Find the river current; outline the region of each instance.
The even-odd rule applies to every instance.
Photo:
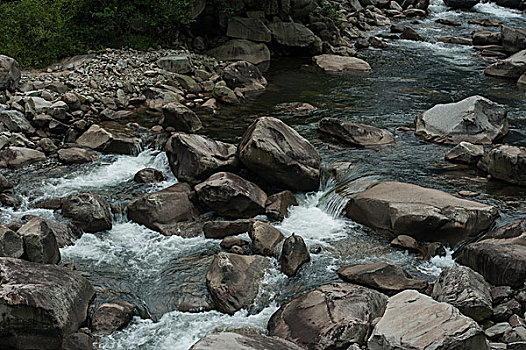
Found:
[[[488,65],[472,47],[436,43],[434,37],[445,35],[470,36],[473,29],[485,29],[467,23],[470,18],[495,17],[510,25],[524,27],[526,19],[523,13],[487,3],[478,5],[470,12],[448,10],[440,0],[432,0],[431,14],[419,24],[412,24],[429,42],[391,41],[388,49],[361,51],[357,56],[368,61],[374,70],[371,74],[364,76],[326,74],[305,66],[309,60],[285,58],[272,61],[265,75],[270,83],[265,93],[240,107],[222,109],[219,116],[202,116],[206,132],[211,137],[230,142],[237,142],[250,122],[259,116],[272,115],[282,119],[315,145],[321,154],[324,165],[337,161],[351,161],[360,175],[383,180],[398,180],[455,193],[462,190],[480,192],[476,200],[497,206],[501,214],[497,226],[526,216],[526,189],[487,180],[483,174],[469,168],[450,165],[442,159],[448,147],[422,142],[411,132],[402,132],[397,128],[411,125],[416,115],[438,103],[454,102],[475,94],[481,95],[507,106],[511,132],[503,142],[526,147],[526,90],[519,89],[515,82],[484,77],[483,69]],[[296,193],[299,205],[290,209],[290,217],[274,225],[287,236],[294,232],[304,238],[308,247],[321,247],[321,253],[311,255],[312,260],[293,279],[281,274],[277,263],[266,275],[254,306],[230,316],[214,311],[192,313],[176,311],[177,300],[188,290],[206,295],[205,273],[214,255],[220,251],[219,240],[205,239],[202,235],[194,238],[166,237],[115,214],[112,231],[84,235],[71,246],[61,249],[62,263],[72,263],[97,289],[96,305],[117,298],[125,299],[136,305],[140,313],[126,329],[100,339],[99,347],[103,349],[186,350],[201,337],[215,330],[249,327],[265,329],[268,320],[281,304],[297,295],[326,283],[339,280],[334,270],[345,264],[378,261],[390,261],[402,265],[415,277],[434,280],[444,267],[454,264],[450,248],[446,257],[436,257],[429,261],[423,261],[410,254],[393,250],[385,239],[340,215],[346,202],[334,193],[334,182],[325,180],[318,193]],[[116,206],[176,183],[163,152],[147,149],[135,156],[103,155],[94,163],[86,165],[64,166],[51,160],[43,167],[20,170],[12,176],[25,203],[19,211],[1,210],[0,223],[6,223],[29,214],[60,221],[51,210],[30,209],[31,203],[85,191],[97,192]],[[326,116],[365,123],[392,131],[396,137],[396,144],[374,149],[361,149],[329,144],[317,133],[316,122]],[[137,184],[132,181],[134,173],[147,166],[163,171],[167,178],[165,182],[153,185]],[[306,116],[291,115],[274,111],[273,106],[287,102],[307,102],[317,107],[317,111]],[[449,27],[434,23],[437,18],[453,19],[462,22],[462,27]]]

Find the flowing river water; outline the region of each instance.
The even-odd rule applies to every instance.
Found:
[[[526,215],[526,189],[487,180],[483,174],[471,169],[448,164],[442,158],[448,147],[422,142],[411,132],[399,132],[397,128],[411,125],[416,115],[438,103],[457,101],[474,94],[482,95],[507,106],[511,130],[504,142],[526,147],[526,90],[520,90],[514,82],[485,77],[482,70],[488,65],[472,47],[435,43],[434,37],[449,34],[468,36],[479,27],[466,24],[470,18],[492,17],[514,26],[524,26],[525,17],[523,13],[489,4],[479,4],[470,12],[448,10],[440,0],[434,0],[430,6],[431,14],[419,24],[414,25],[429,42],[393,41],[388,49],[362,51],[358,56],[368,61],[374,70],[367,76],[331,75],[304,67],[308,60],[285,58],[273,61],[265,75],[270,83],[264,94],[240,107],[222,109],[220,116],[202,116],[208,136],[230,142],[237,142],[250,122],[259,116],[275,115],[295,128],[318,148],[325,165],[338,161],[351,161],[357,174],[383,180],[399,180],[454,193],[460,190],[480,192],[476,200],[497,206],[501,214],[497,226]],[[287,236],[293,232],[304,237],[308,247],[321,247],[321,253],[311,255],[312,260],[293,279],[281,274],[277,263],[266,275],[254,306],[230,316],[215,311],[191,312],[176,311],[177,301],[189,292],[206,295],[205,273],[214,255],[220,251],[219,240],[205,239],[202,235],[192,238],[166,237],[115,214],[112,231],[84,235],[71,246],[61,249],[63,263],[71,263],[98,288],[96,304],[117,298],[125,299],[136,305],[142,317],[136,317],[126,329],[100,339],[101,349],[125,349],[186,350],[201,337],[215,330],[249,327],[265,329],[268,320],[281,304],[296,295],[338,279],[335,270],[343,264],[378,261],[390,261],[402,265],[415,277],[433,280],[444,267],[454,264],[449,248],[447,256],[423,261],[412,255],[391,249],[386,239],[340,215],[346,202],[334,193],[334,182],[325,181],[317,193],[297,194],[299,205],[290,209],[290,217],[274,225]],[[135,156],[103,155],[94,164],[63,166],[51,160],[43,166],[18,171],[11,178],[17,185],[16,191],[25,200],[21,210],[2,210],[0,220],[6,223],[29,214],[53,220],[62,220],[50,210],[29,209],[36,201],[87,191],[98,193],[117,206],[178,182],[171,173],[164,152],[148,149]],[[392,131],[396,137],[396,144],[376,149],[359,149],[329,144],[317,133],[316,122],[326,116],[365,123]],[[319,108],[316,112],[305,116],[274,112],[275,104],[297,101],[307,102]],[[154,167],[168,176],[165,182],[153,185],[135,184],[132,179],[135,172],[146,167]],[[454,28],[435,24],[437,17],[461,21],[462,26]]]

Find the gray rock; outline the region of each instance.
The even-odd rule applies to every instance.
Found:
[[[200,213],[190,199],[192,191],[189,185],[185,183],[179,183],[160,191],[148,194],[141,198],[129,204],[127,208],[128,219],[145,226],[166,236],[177,235],[183,235],[188,232],[181,232],[177,224],[178,222],[194,221]]]
[[[408,26],[404,26],[402,29],[402,30],[400,38],[402,39],[416,41],[425,41],[421,35],[413,28]]]
[[[413,237],[406,235],[399,235],[392,240],[390,244],[393,247],[414,252],[419,252],[422,250],[421,249],[418,243]]]
[[[92,329],[95,333],[104,334],[106,335],[122,329],[129,324],[133,317],[135,306],[123,300],[116,300],[109,303],[105,303],[99,306],[93,315],[91,323],[92,325]]]
[[[437,281],[435,282],[431,296],[436,300],[440,302],[446,302],[458,308],[462,313],[478,322],[485,320],[492,315],[492,300],[490,292],[490,285],[486,282],[482,276],[468,267],[462,266],[449,267],[442,271]]]
[[[462,45],[473,45],[472,40],[471,38],[467,38],[449,35],[445,35],[447,36],[441,36],[436,38],[437,41],[440,42],[451,44]]]
[[[248,40],[240,39],[235,39],[229,41],[224,44],[209,51],[208,54],[220,60],[229,61],[238,61],[240,60],[247,61],[253,64],[257,64],[269,61],[270,59],[270,52],[267,46],[263,43],[256,43]]]
[[[521,28],[517,28],[504,25],[501,27],[502,45],[507,52],[514,53],[521,51],[526,49],[526,29]]]
[[[73,245],[75,240],[82,236],[82,231],[72,225],[68,223],[46,221],[47,225],[54,235],[56,239],[59,248],[64,248],[62,247]]]
[[[447,193],[410,184],[397,182],[385,182],[374,185],[362,193],[350,195],[346,210],[346,217],[382,232],[395,236],[402,234],[409,235],[420,241],[436,242],[435,241],[455,243],[469,237],[473,237],[490,227],[498,215],[497,209],[489,205],[457,198]]]
[[[280,247],[280,244],[285,238],[282,233],[271,225],[265,222],[261,221],[255,221],[251,226],[248,233],[251,239],[254,253],[261,255],[268,256],[278,256],[279,254],[278,248]]]
[[[491,340],[496,339],[503,335],[506,331],[511,330],[512,328],[508,322],[502,322],[494,325],[485,330],[485,335]]]
[[[306,349],[313,350],[344,349],[353,343],[364,344],[372,328],[373,320],[383,314],[387,300],[386,296],[376,291],[348,283],[335,283],[324,285],[311,292],[299,296],[281,307],[270,319],[268,325],[269,335],[278,336],[293,342]]]
[[[61,257],[55,234],[48,225],[47,222],[40,218],[33,218],[21,227],[16,233],[23,239],[25,256],[28,261],[44,264],[56,264],[60,261]]]
[[[58,158],[62,163],[69,164],[80,164],[89,163],[94,161],[98,159],[98,156],[94,153],[81,148],[75,147],[70,148],[59,149],[57,153]]]
[[[23,113],[15,110],[5,110],[0,112],[0,120],[10,131],[15,132],[23,132],[24,134],[31,135],[35,133],[35,129],[25,117]]]
[[[245,61],[240,61],[231,64],[224,68],[221,74],[222,79],[226,82],[227,86],[231,89],[240,88],[245,88],[253,86],[261,86],[263,89],[267,84],[267,80],[263,76],[258,68],[249,62]]]
[[[402,349],[406,350],[429,349],[472,349],[489,350],[489,346],[483,332],[475,321],[462,315],[456,308],[446,303],[438,303],[429,297],[412,290],[406,290],[390,298],[384,314],[373,330],[367,344],[369,350],[389,350]]]
[[[236,146],[219,141],[213,140],[205,136],[194,134],[175,133],[166,143],[166,152],[172,172],[176,176],[179,181],[185,181],[192,184],[196,184],[204,180],[215,172],[226,171],[233,171],[236,167],[238,162],[236,154],[237,150]]]
[[[238,156],[241,162],[250,170],[269,183],[289,189],[300,191],[310,191],[315,190],[319,187],[321,162],[319,154],[313,146],[293,129],[278,119],[270,117],[262,117],[253,122],[248,128],[238,146]]]
[[[108,207],[101,199],[99,196],[88,192],[83,192],[69,197],[63,202],[61,210],[63,216],[70,219],[74,225],[76,225],[85,232],[92,233],[107,230],[111,230],[112,226],[112,217]]]
[[[253,224],[254,220],[250,219],[240,219],[233,221],[212,221],[206,222],[203,226],[203,231],[206,238],[210,238],[219,239],[224,238],[229,236],[233,236],[248,232]]]
[[[21,76],[20,68],[18,62],[14,59],[10,57],[4,55],[0,55],[0,90],[14,90],[18,88]]]
[[[3,322],[0,322],[0,332],[2,336],[2,345],[8,348],[23,349],[59,349],[64,337],[78,330],[79,326],[85,321],[89,304],[95,293],[93,286],[82,276],[65,268],[52,265],[44,265],[11,258],[0,258],[0,273],[2,280],[0,287],[0,306]]]
[[[518,342],[515,342],[507,344],[507,350],[526,350],[526,341],[522,341]]]
[[[285,239],[282,248],[280,259],[280,263],[281,271],[289,277],[295,276],[297,272],[301,266],[310,261],[310,255],[306,245],[302,237],[294,234]]]
[[[520,51],[505,59],[496,62],[487,67],[484,72],[486,75],[503,78],[509,78],[516,79],[526,72],[526,49],[521,51]]]
[[[5,192],[5,191],[13,188],[14,186],[6,177],[1,174],[0,175],[0,192]]]
[[[134,154],[138,152],[142,146],[142,142],[140,138],[136,137],[135,135],[131,135],[121,128],[117,129],[116,128],[104,127],[94,124],[77,139],[76,143],[79,147],[92,149],[103,152],[123,154]]]
[[[211,176],[203,182],[195,186],[195,189],[201,202],[210,209],[223,216],[235,218],[250,218],[260,214],[264,213],[267,196],[264,191],[255,184],[240,177],[241,176],[226,172],[220,172]]]
[[[213,96],[218,100],[225,103],[230,104],[237,104],[240,102],[235,92],[229,88],[229,87],[218,84],[216,84],[213,89]]]
[[[458,102],[447,104],[439,104],[416,117],[415,121],[416,125],[415,135],[419,136],[428,141],[451,144],[457,144],[463,141],[474,143],[490,144],[506,135],[508,131],[507,111],[503,106],[481,96],[472,96]]]
[[[355,146],[374,146],[388,144],[395,141],[394,137],[389,132],[368,125],[348,122],[334,118],[324,117],[318,124],[319,130],[335,137],[340,140]]]
[[[256,18],[231,17],[228,21],[227,36],[234,38],[243,39],[259,42],[271,42],[271,32],[267,26],[260,19]]]
[[[250,256],[245,256],[222,252],[216,255],[206,274],[206,281],[208,289],[215,304],[218,310],[225,313],[232,314],[243,308],[250,308],[258,293],[259,289],[259,284],[263,278],[265,272],[270,266],[270,261],[266,258],[258,255]]]
[[[260,334],[254,334],[244,335],[232,332],[222,332],[210,334],[204,337],[191,347],[190,350],[216,350],[220,349],[237,350],[302,350],[302,348],[286,340],[276,337],[271,337]]]
[[[92,350],[94,341],[92,337],[85,333],[78,332],[70,335],[66,336],[62,344],[61,350]]]
[[[46,159],[45,154],[39,151],[24,147],[10,147],[5,149],[0,152],[0,162],[3,162],[6,166],[10,168],[17,169],[22,168],[35,163],[40,162]]]
[[[370,65],[365,61],[361,59],[354,57],[343,56],[328,54],[324,54],[322,55],[314,56],[313,60],[317,66],[325,71],[330,72],[350,72],[354,71],[361,72],[367,72],[371,71]]]
[[[134,176],[134,181],[138,183],[156,183],[164,181],[166,179],[163,173],[153,168],[146,168],[138,171]]]
[[[494,178],[508,182],[513,184],[525,186],[526,184],[526,148],[507,145],[499,145],[494,147],[484,154],[484,156],[478,164],[478,167],[490,174]]]
[[[303,25],[299,23],[287,22],[274,22],[268,25],[273,37],[279,44],[290,47],[297,47],[304,48],[308,47],[315,42],[316,38],[314,33],[309,29]]]
[[[268,197],[266,202],[265,215],[272,220],[281,221],[288,216],[288,208],[291,206],[297,206],[298,204],[296,199],[292,192],[287,190],[275,194]]]
[[[445,154],[445,160],[455,163],[468,164],[472,165],[477,163],[484,155],[484,147],[481,145],[475,145],[468,142],[462,141],[457,145],[450,150]]]
[[[473,45],[477,46],[496,45],[501,45],[502,41],[501,33],[482,30],[477,30],[473,31],[472,36]]]
[[[187,132],[191,133],[196,132],[202,129],[202,124],[200,119],[194,112],[184,105],[180,103],[176,102],[172,102],[167,104],[162,107],[163,113],[164,118],[162,123],[164,127],[172,127],[178,131]]]
[[[0,226],[0,257],[5,257],[20,258],[24,253],[23,239],[19,234],[4,226]]]
[[[173,73],[184,74],[188,73],[192,71],[192,64],[188,55],[184,54],[179,54],[181,55],[176,55],[164,57],[160,58],[157,62],[157,65],[161,68],[165,70]]]

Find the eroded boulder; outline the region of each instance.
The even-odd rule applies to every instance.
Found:
[[[240,219],[233,221],[212,221],[206,222],[203,226],[203,231],[206,238],[210,238],[219,239],[224,238],[229,236],[233,236],[248,232],[253,224],[254,220],[250,219]]]
[[[202,128],[202,124],[200,119],[194,112],[184,105],[178,102],[170,102],[162,107],[163,115],[163,121],[162,123],[164,127],[172,127],[176,129],[174,130],[185,132],[192,133],[196,132]]]
[[[224,69],[221,73],[222,78],[230,89],[241,88],[247,88],[263,90],[267,84],[267,81],[256,66],[246,61],[240,61],[231,64],[224,68]]]
[[[273,22],[268,25],[273,37],[279,44],[289,47],[295,47],[304,48],[308,47],[315,42],[316,38],[315,34],[303,24],[291,22]]]
[[[24,253],[23,238],[19,234],[4,226],[0,226],[0,257],[5,257],[20,258]]]
[[[66,148],[58,150],[57,154],[59,159],[62,163],[69,164],[80,164],[92,162],[99,158],[95,153],[94,153],[81,148],[75,147],[70,148]]]
[[[21,73],[19,64],[16,60],[10,57],[4,55],[0,55],[0,90],[14,90],[18,88],[21,77]]]
[[[133,318],[135,306],[134,305],[123,300],[116,300],[109,303],[105,303],[99,306],[93,315],[91,323],[92,325],[92,329],[95,333],[106,334],[110,334],[127,326]]]
[[[135,154],[142,147],[142,143],[141,139],[121,128],[114,128],[107,126],[101,126],[94,124],[75,141],[77,145],[82,148],[87,148],[103,152],[122,154]]]
[[[281,271],[289,277],[295,276],[301,266],[310,261],[310,255],[306,245],[302,237],[294,234],[285,239],[282,247],[280,259],[280,263]]]
[[[39,162],[44,161],[46,158],[45,154],[39,151],[32,149],[24,147],[10,147],[5,149],[0,152],[0,163],[10,168],[17,169]]]
[[[78,194],[68,197],[62,204],[61,211],[63,216],[70,219],[71,221],[85,232],[92,233],[112,229],[112,217],[109,208],[101,199],[98,195],[88,192]]]
[[[508,145],[498,145],[486,152],[478,164],[478,167],[490,174],[494,178],[518,185],[525,186],[526,184],[526,148]]]
[[[264,43],[257,43],[243,39],[233,39],[209,51],[208,54],[220,60],[231,61],[237,61],[242,60],[247,61],[253,64],[257,64],[269,61],[270,59],[270,51]]]
[[[503,60],[500,60],[492,64],[486,68],[484,72],[486,75],[503,78],[507,78],[516,79],[526,72],[526,49],[524,49]]]
[[[251,226],[248,233],[252,241],[253,247],[253,251],[257,254],[267,256],[278,256],[279,254],[278,248],[280,243],[285,239],[284,235],[277,229],[271,225],[265,222],[261,221],[255,221]]]
[[[475,145],[471,143],[463,141],[454,147],[445,154],[445,160],[456,163],[467,164],[472,165],[477,163],[484,155],[484,147],[481,145]]]
[[[270,196],[267,198],[266,205],[265,214],[272,220],[281,221],[289,215],[288,210],[289,206],[297,206],[298,202],[292,192],[287,190],[288,191],[283,191]]]
[[[200,340],[189,349],[192,350],[219,350],[217,349],[239,350],[303,350],[300,347],[286,340],[276,337],[271,337],[261,334],[251,334],[243,335],[239,333],[231,332],[221,332],[207,335]]]
[[[138,183],[156,183],[161,182],[166,180],[166,178],[162,172],[156,169],[152,168],[146,168],[139,170],[134,176],[134,181]]]
[[[319,130],[337,138],[337,139],[356,146],[375,146],[387,144],[394,142],[395,140],[391,133],[381,129],[367,125],[339,120],[340,119],[325,117],[318,124]]]
[[[258,42],[271,42],[271,32],[268,27],[264,24],[262,20],[258,18],[246,18],[237,16],[229,18],[228,22],[227,31],[227,36],[234,38],[241,39],[245,39]]]
[[[56,238],[53,231],[49,226],[47,222],[40,218],[33,218],[21,227],[16,233],[23,239],[25,256],[28,261],[44,264],[56,264],[60,261],[61,257]]]

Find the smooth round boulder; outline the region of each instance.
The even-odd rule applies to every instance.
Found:
[[[196,191],[199,199],[205,206],[222,216],[236,218],[251,218],[259,214],[264,213],[267,196],[265,192],[255,184],[240,177],[241,176],[226,172],[220,172],[211,176],[203,182],[195,186]]]
[[[391,133],[368,125],[343,121],[336,118],[324,117],[318,124],[319,130],[325,133],[335,137],[339,140],[352,145],[361,147],[385,145],[386,144],[393,143],[395,140]]]
[[[365,61],[361,59],[354,57],[342,56],[330,54],[324,54],[322,55],[314,56],[313,59],[314,63],[320,68],[327,72],[350,72],[354,71],[359,72],[371,72],[371,66]]]
[[[280,259],[280,267],[282,272],[289,277],[295,276],[297,272],[301,266],[310,261],[310,255],[306,245],[302,237],[294,234],[285,239],[283,243]]]
[[[19,63],[13,58],[4,55],[0,55],[0,90],[9,90],[13,91],[18,88],[21,77],[21,73]]]
[[[291,206],[297,206],[298,202],[292,192],[287,190],[275,194],[268,197],[266,203],[265,213],[269,219],[273,220],[280,221],[289,216],[288,208]]]
[[[247,129],[238,146],[238,156],[243,165],[264,180],[271,184],[295,191],[313,191],[318,189],[320,181],[320,172],[321,160],[318,152],[310,143],[293,129],[278,119],[271,117],[262,117],[254,121]]]
[[[153,168],[146,168],[138,171],[134,176],[133,180],[138,183],[156,183],[161,182],[166,180],[166,178],[163,173]]]
[[[101,199],[98,195],[88,192],[84,192],[69,197],[63,202],[61,210],[62,216],[71,220],[74,225],[76,225],[85,232],[90,233],[95,233],[100,231],[111,230],[112,226],[112,217],[109,208]]]

